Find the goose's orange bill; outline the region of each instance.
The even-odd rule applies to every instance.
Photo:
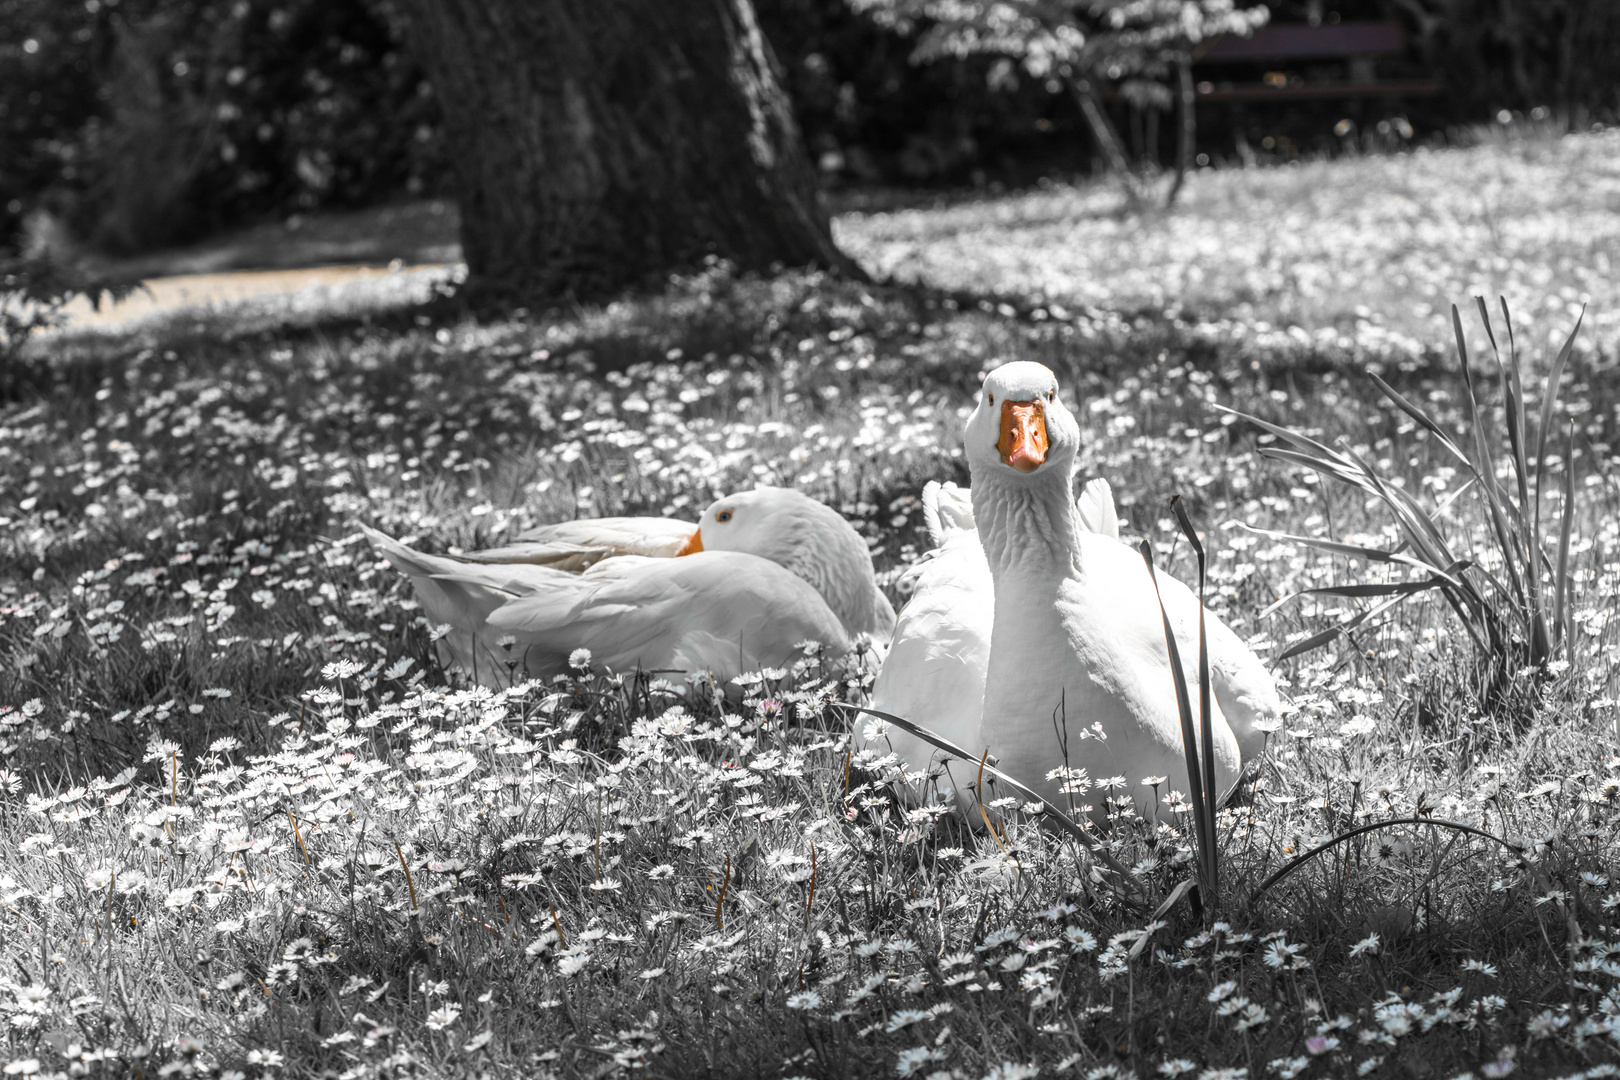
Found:
[[[1023,473],[1032,472],[1044,463],[1049,446],[1043,407],[1040,402],[1021,402],[1005,401],[1002,408],[1000,435],[996,446],[1003,462]]]

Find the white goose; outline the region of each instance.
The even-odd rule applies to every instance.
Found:
[[[1064,764],[1055,718],[1067,716],[1070,765],[1085,768],[1093,779],[1122,774],[1132,786],[1147,776],[1170,776],[1169,788],[1187,791],[1178,722],[1157,600],[1139,553],[1117,541],[1118,525],[1107,483],[1093,480],[1076,504],[1069,500],[1079,428],[1057,397],[1055,377],[1041,365],[1005,365],[989,376],[967,433],[974,513],[964,513],[962,492],[930,485],[923,498],[942,550],[916,571],[916,591],[900,617],[891,650],[874,688],[874,707],[922,722],[971,751],[991,750],[1008,772],[1063,804],[1045,774]],[[1273,681],[1258,658],[1213,613],[1205,613],[1211,665],[1218,786],[1230,786],[1239,763],[1256,757],[1282,708]],[[1161,573],[1160,587],[1183,653],[1190,685],[1195,685],[1197,597],[1181,583]],[[891,728],[885,741],[915,770],[937,754],[926,744]],[[960,799],[975,770],[952,763],[946,769]],[[1079,731],[1101,722],[1107,741],[1079,740]]]
[[[834,656],[847,652],[864,636],[882,642],[893,628],[894,611],[876,585],[867,545],[841,516],[816,501],[788,489],[763,488],[717,500],[697,526],[686,525],[674,557],[609,553],[628,534],[639,544],[654,532],[644,519],[607,519],[609,527],[597,531],[588,522],[572,523],[531,543],[455,557],[426,555],[363,526],[374,547],[410,579],[430,623],[452,627],[440,644],[441,656],[473,674],[478,681],[497,687],[525,674],[547,676],[565,670],[573,649],[588,648],[596,665],[619,671],[710,671],[722,682],[743,671],[784,664],[796,655],[799,641],[821,641]],[[584,561],[581,573],[557,569]]]

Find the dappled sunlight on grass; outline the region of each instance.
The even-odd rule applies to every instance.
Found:
[[[1264,657],[1353,615],[1372,600],[1318,594],[1260,618],[1280,595],[1406,572],[1282,542],[1247,526],[1388,548],[1398,537],[1378,505],[1255,452],[1272,436],[1210,406],[1224,404],[1350,449],[1425,502],[1460,551],[1486,548],[1454,457],[1364,379],[1369,363],[1454,433],[1467,416],[1446,337],[1362,321],[1307,330],[1261,329],[1227,308],[1177,315],[1046,298],[990,299],[792,274],[761,282],[713,266],[654,295],[558,314],[320,327],[249,335],[110,339],[50,362],[0,407],[0,927],[0,1003],[17,1072],[188,1075],[555,1075],[1336,1076],[1358,1071],[1570,1074],[1617,1060],[1620,777],[1613,678],[1620,502],[1608,465],[1619,399],[1610,329],[1578,341],[1561,397],[1578,430],[1573,455],[1549,461],[1549,493],[1574,469],[1572,645],[1486,702],[1463,630],[1436,599],[1420,597],[1277,669],[1291,707],[1259,777],[1218,820],[1229,905],[1211,925],[1182,903],[1155,919],[1155,907],[1192,869],[1185,799],[1163,790],[1147,820],[1133,811],[1142,777],[1088,777],[1098,836],[1129,870],[1129,883],[989,789],[1008,826],[996,837],[899,798],[895,761],[850,752],[847,701],[863,696],[872,673],[806,659],[720,689],[585,672],[496,692],[468,689],[440,669],[410,590],[352,529],[363,520],[437,551],[485,546],[545,520],[625,512],[694,516],[715,494],[764,482],[794,486],[844,511],[868,540],[886,588],[919,555],[921,483],[965,478],[960,429],[981,372],[1003,360],[1036,359],[1056,369],[1084,430],[1083,471],[1111,480],[1129,537],[1153,542],[1159,566],[1189,578],[1191,561],[1167,505],[1180,492],[1210,549],[1210,605]],[[1251,901],[1254,887],[1292,858],[1356,825],[1412,816],[1462,821],[1506,845],[1425,824],[1348,840]],[[1501,429],[1495,371],[1478,371],[1485,414]],[[1537,330],[1567,332],[1573,320],[1545,308]]]
[[[1444,331],[1448,304],[1476,293],[1506,294],[1537,341],[1557,333],[1584,300],[1594,306],[1593,338],[1611,350],[1620,333],[1620,131],[1379,157],[1325,160],[1285,168],[1199,172],[1190,178],[1181,203],[1171,213],[1138,217],[1124,213],[1121,196],[1101,186],[994,197],[946,209],[845,216],[837,220],[838,241],[873,272],[948,288],[1006,293],[1110,310],[1163,309],[1305,331],[1371,329],[1408,341],[1431,341]]]

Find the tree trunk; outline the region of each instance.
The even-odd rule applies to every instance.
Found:
[[[859,275],[859,269],[836,248],[776,65],[746,0],[404,0],[417,50],[441,102],[459,188],[464,253],[476,284],[543,295],[593,296],[652,281],[714,253],[752,271],[780,264],[821,266]]]
[[[1083,78],[1073,78],[1067,81],[1072,95],[1098,147],[1123,186],[1128,200],[1133,207],[1140,207],[1144,199],[1117,131],[1105,112],[1100,96],[1090,82]]]
[[[1176,160],[1176,174],[1167,194],[1165,205],[1167,209],[1173,206],[1184,184],[1186,176],[1192,167],[1196,140],[1196,90],[1192,75],[1190,55],[1183,55],[1177,63],[1180,119]]]

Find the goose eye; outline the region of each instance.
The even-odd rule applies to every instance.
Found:
[[[716,517],[716,521],[720,523],[725,523],[730,521],[733,516],[733,511],[729,510],[724,510],[717,513]]]
[[[1054,400],[1055,396],[1055,390],[1049,390],[1047,394],[1048,401]]]
[[[988,400],[988,404],[992,406],[994,405],[994,395],[992,394],[987,395]]]

